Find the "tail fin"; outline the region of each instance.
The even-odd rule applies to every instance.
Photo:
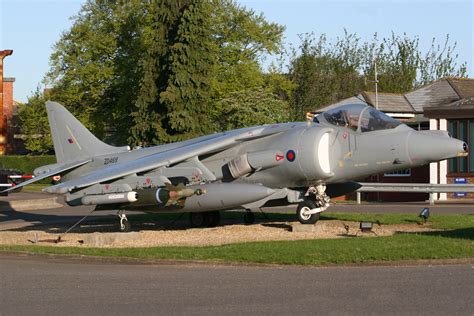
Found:
[[[47,101],[46,104],[47,113],[57,161],[59,163],[75,161],[96,156],[127,151],[129,150],[129,146],[121,147],[117,147],[111,146],[99,140],[86,128],[66,109],[60,104],[55,102]]]

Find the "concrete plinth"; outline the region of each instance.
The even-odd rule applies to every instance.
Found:
[[[324,223],[320,223],[318,222],[315,224],[306,224],[296,223],[292,224],[292,228],[291,231],[294,232],[325,232],[326,230],[326,226]]]
[[[124,242],[128,242],[138,240],[139,236],[139,232],[129,232],[127,233],[95,233],[89,234],[82,239],[84,245],[96,247],[104,246],[117,245]]]

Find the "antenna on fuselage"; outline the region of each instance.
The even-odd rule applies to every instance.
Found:
[[[373,52],[372,61],[374,65],[374,80],[367,80],[367,78],[365,78],[366,81],[364,82],[371,82],[375,83],[375,109],[379,110],[378,109],[378,86],[379,80],[378,82],[377,63],[375,51]],[[370,103],[372,106],[374,105]],[[366,102],[365,99],[364,102]],[[375,50],[375,45],[374,48]]]

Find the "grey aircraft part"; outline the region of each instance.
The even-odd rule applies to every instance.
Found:
[[[435,131],[416,131],[371,107],[361,104],[342,105],[314,117],[313,121],[276,124],[245,128],[196,138],[187,141],[131,150],[126,147],[114,147],[103,143],[94,136],[61,105],[54,102],[46,102],[58,164],[40,167],[34,172],[38,177],[21,184],[26,185],[40,179],[58,174],[62,176],[61,183],[47,188],[46,192],[63,194],[70,205],[94,204],[99,209],[114,209],[127,210],[203,212],[225,210],[231,208],[248,208],[253,209],[266,205],[280,205],[298,203],[297,217],[303,223],[311,223],[316,221],[321,211],[328,207],[329,198],[355,191],[359,186],[355,180],[375,174],[419,166],[448,158],[467,155],[467,145],[443,132]],[[145,204],[141,200],[145,191],[152,197],[159,191],[163,198],[167,194],[172,202]],[[121,214],[121,224],[125,218]]]
[[[115,147],[105,144],[94,136],[89,130],[85,129],[81,123],[68,111],[58,103],[49,101],[45,103],[48,116],[57,162],[60,163],[84,159],[103,154],[111,154],[119,152],[125,152],[130,150],[129,146],[119,147]]]

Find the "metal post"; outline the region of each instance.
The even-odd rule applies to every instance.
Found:
[[[430,193],[429,194],[429,203],[430,205],[434,205],[435,204],[434,201],[434,193],[432,192]]]
[[[377,70],[377,65],[376,60],[374,57],[374,62],[375,78],[375,107],[378,111],[378,87]]]

